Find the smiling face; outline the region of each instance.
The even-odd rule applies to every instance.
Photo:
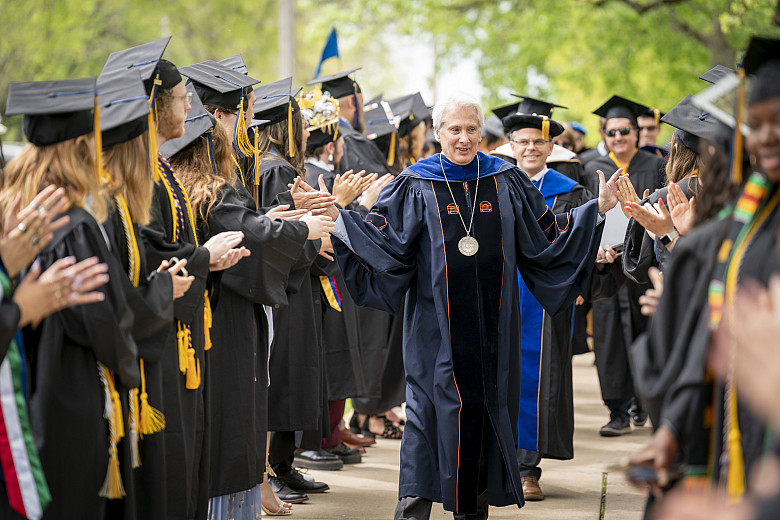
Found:
[[[746,146],[749,153],[757,160],[759,169],[766,174],[769,180],[774,183],[780,182],[780,97],[774,97],[748,106],[748,114],[747,123],[751,131],[746,140]]]
[[[534,128],[523,128],[513,132],[511,141],[510,142],[517,165],[531,177],[542,171],[546,166],[546,161],[552,151],[553,145],[551,141],[542,139],[542,130]]]
[[[611,118],[606,121],[605,126],[605,140],[608,147],[619,158],[624,159],[632,157],[637,144],[637,131],[633,122],[627,118]],[[617,130],[626,128],[631,129],[627,135],[623,135]],[[613,137],[609,135],[613,129],[615,132]]]
[[[444,156],[453,163],[460,165],[465,165],[470,163],[476,155],[481,137],[481,130],[476,109],[472,107],[462,107],[454,106],[447,109],[443,115],[440,127],[435,129],[436,138],[440,142]]]

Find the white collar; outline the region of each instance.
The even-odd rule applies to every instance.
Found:
[[[310,157],[305,159],[305,163],[312,164],[318,167],[327,171],[334,171],[333,165],[328,164],[315,157]]]
[[[541,181],[549,170],[549,168],[544,168],[544,169],[535,175],[531,177],[532,182]]]

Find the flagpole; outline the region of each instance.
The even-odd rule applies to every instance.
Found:
[[[295,0],[279,0],[279,13],[278,20],[279,24],[278,37],[279,49],[278,60],[278,73],[280,77],[288,77],[294,75],[295,67],[295,29],[294,22]]]

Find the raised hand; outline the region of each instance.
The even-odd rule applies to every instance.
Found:
[[[662,236],[674,231],[675,227],[670,212],[661,198],[657,203],[653,204],[648,203],[641,205],[631,202],[626,203],[630,216],[634,218],[647,232],[650,237],[654,239],[657,236]]]
[[[350,170],[341,175],[337,175],[334,181],[332,193],[339,205],[345,207],[350,204],[361,194],[367,189],[371,182],[376,179],[376,174],[365,176],[365,169],[355,174]]]
[[[685,235],[689,233],[693,227],[695,215],[695,196],[688,200],[683,191],[677,183],[672,183],[669,187],[667,200],[671,216],[675,227],[681,235]]]
[[[299,219],[306,223],[309,230],[308,240],[324,239],[329,237],[329,233],[335,228],[335,223],[333,219],[325,215],[315,215],[308,213]]]
[[[641,306],[640,313],[645,316],[652,316],[656,310],[664,289],[663,274],[657,267],[650,267],[648,273],[651,283],[652,281],[653,288],[647,290],[644,295],[640,296],[638,301]]]
[[[319,191],[315,190],[299,177],[296,178],[293,184],[289,185],[294,204],[296,209],[303,209],[309,211],[327,209],[332,206],[336,198],[332,196],[327,189]]]
[[[240,244],[244,237],[243,232],[237,231],[226,231],[213,236],[206,242],[202,245],[209,251],[210,256],[209,263],[209,267],[211,271],[225,269],[226,267],[216,268],[221,258],[224,265],[223,256],[230,250]]]
[[[371,209],[376,202],[382,189],[396,177],[388,173],[379,178],[376,178],[363,193],[359,200],[359,204],[369,209]],[[376,173],[371,175],[377,175]]]
[[[272,208],[264,214],[270,219],[298,220],[307,213],[307,210],[301,209],[289,210],[290,205],[280,205]]]
[[[69,217],[63,217],[52,222],[53,218],[62,211],[67,203],[67,199],[63,187],[58,189],[50,185],[43,189],[28,206],[20,211],[21,201],[21,194],[17,195],[13,203],[4,216],[2,235],[0,239],[0,255],[9,274],[12,278],[32,262],[35,257],[53,238],[53,232],[66,225],[69,221]]]
[[[627,176],[621,176],[617,181],[618,194],[617,194],[619,203],[622,211],[627,218],[632,218],[626,207],[626,202],[632,202],[637,204],[641,201],[636,193],[630,178]]]
[[[605,175],[602,170],[597,170],[599,181],[598,209],[599,214],[603,215],[618,203],[618,192],[617,181],[623,170],[622,168],[617,170],[607,182],[605,179]]]

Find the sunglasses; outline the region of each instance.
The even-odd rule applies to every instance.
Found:
[[[625,136],[629,134],[632,130],[632,128],[628,127],[622,127],[618,129],[611,129],[606,131],[605,134],[609,137],[614,137],[619,132],[621,136]]]

